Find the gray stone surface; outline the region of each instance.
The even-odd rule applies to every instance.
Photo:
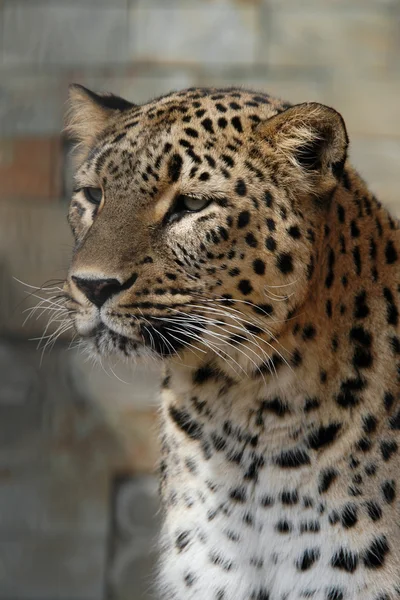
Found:
[[[63,535],[36,535],[32,537],[22,536],[18,538],[7,537],[0,540],[0,597],[5,600],[69,600],[73,598],[79,600],[99,600],[102,596],[106,555],[106,546],[104,537],[81,534],[76,531],[71,534]]]
[[[356,72],[374,69],[383,69],[387,68],[390,51],[396,38],[397,26],[396,19],[391,18],[391,14],[370,6],[353,7],[350,2],[345,6],[335,7],[331,4],[329,8],[320,2],[319,7],[314,6],[307,8],[297,2],[296,6],[284,7],[278,6],[269,12],[270,20],[269,35],[263,34],[263,43],[269,64],[281,67],[298,67],[316,65],[338,69],[342,73],[347,71]]]
[[[195,63],[211,65],[220,63],[231,64],[253,64],[255,57],[257,38],[257,8],[253,3],[207,2],[191,0],[172,0],[167,3],[154,0],[139,0],[131,6],[130,17],[130,51],[132,58],[137,59],[161,62],[172,61],[180,64]]]
[[[2,68],[0,72],[0,135],[8,136],[15,135],[26,135],[59,133],[62,127],[63,113],[66,96],[65,90],[66,86],[58,75],[42,74],[33,74],[28,71],[17,73],[11,68]]]
[[[367,135],[396,137],[395,141],[400,144],[400,79],[393,77],[371,77],[367,79],[360,76],[349,77],[337,76],[332,78],[329,85],[328,94],[330,104],[342,113],[347,123],[351,135]]]
[[[102,65],[126,61],[128,57],[128,25],[125,8],[102,4],[95,9],[89,4],[72,4],[50,0],[43,0],[29,4],[16,0],[4,0],[1,15],[3,22],[3,64],[7,66],[34,65]]]
[[[362,137],[354,136],[350,146],[350,154],[352,161],[362,176],[369,184],[371,188],[384,203],[400,218],[400,193],[398,189],[399,179],[400,151],[400,144],[395,138],[367,137]]]
[[[152,476],[132,476],[133,472],[151,472],[156,462],[155,419],[150,411],[155,402],[154,393],[159,374],[154,368],[132,371],[130,385],[115,378],[111,371],[107,375],[82,363],[81,356],[59,345],[41,359],[33,344],[1,340],[0,348],[0,600],[101,600],[105,588],[106,560],[112,543],[113,560],[108,562],[108,575],[115,598],[123,598],[122,591],[141,589],[155,558],[154,541],[159,528],[156,478]],[[128,473],[124,478],[116,477],[117,472]],[[135,600],[145,599],[138,590]]]
[[[155,565],[157,557],[156,544],[160,526],[160,519],[158,495],[158,484],[156,478],[148,477],[135,478],[116,481],[114,489],[114,525],[111,532],[111,545],[110,560],[107,575],[107,581],[110,599],[127,600],[149,600],[154,598]]]

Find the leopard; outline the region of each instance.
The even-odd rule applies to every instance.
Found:
[[[96,93],[76,84],[71,86],[66,129],[76,143],[76,173],[68,217],[75,243],[63,290],[66,311],[89,353],[99,358],[112,355],[131,364],[155,357],[162,369],[159,409],[159,478],[163,521],[155,589],[162,600],[392,600],[400,598],[400,323],[400,224],[380,202],[348,160],[349,140],[343,117],[333,108],[316,102],[288,103],[265,93],[241,88],[189,88],[138,105],[110,93]]]

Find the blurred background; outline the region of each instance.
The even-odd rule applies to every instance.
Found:
[[[75,81],[97,91],[111,91],[139,103],[171,90],[192,86],[242,85],[275,94],[291,102],[314,101],[330,104],[343,113],[351,136],[351,158],[378,197],[400,215],[399,173],[400,151],[400,0],[0,0],[0,531],[0,600],[143,600],[153,597],[151,590],[155,540],[159,525],[155,468],[157,457],[157,393],[159,373],[155,367],[136,367],[129,370],[113,363],[94,366],[71,344],[67,333],[59,338],[50,352],[36,349],[46,324],[39,311],[23,325],[27,309],[38,303],[34,288],[26,288],[13,277],[35,287],[51,279],[62,279],[71,253],[71,240],[65,218],[71,186],[70,146],[60,134],[68,84]]]

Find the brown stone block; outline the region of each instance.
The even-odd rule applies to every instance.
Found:
[[[37,138],[33,137],[24,137],[22,138],[0,140],[0,199],[12,199],[49,200],[60,196],[61,192],[60,186],[61,182],[60,172],[61,168],[61,143],[58,137]]]

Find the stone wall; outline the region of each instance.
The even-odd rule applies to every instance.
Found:
[[[156,417],[158,370],[138,368],[132,371],[108,363],[103,370],[88,363],[65,332],[50,351],[43,354],[30,339],[41,336],[47,323],[40,311],[22,327],[28,309],[38,302],[35,290],[20,283],[37,286],[50,279],[62,279],[72,245],[65,217],[72,175],[67,143],[60,135],[68,84],[75,81],[99,91],[112,91],[138,103],[174,89],[196,85],[242,85],[271,92],[293,102],[312,100],[330,104],[342,112],[351,136],[351,158],[378,196],[396,213],[400,214],[398,190],[400,155],[400,0],[111,0],[0,0],[0,600],[142,600],[152,597],[150,569],[154,558],[154,538],[158,529],[156,483],[153,474],[157,456]]]

